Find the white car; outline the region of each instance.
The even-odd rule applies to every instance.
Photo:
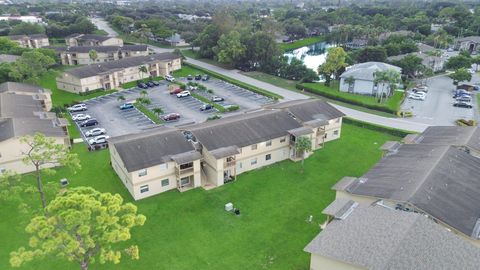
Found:
[[[85,132],[85,136],[89,137],[102,135],[106,134],[106,130],[103,128],[94,128],[92,129],[91,129]]]
[[[107,135],[100,135],[88,140],[88,143],[91,145],[106,143],[108,138],[110,137]]]
[[[411,93],[408,97],[409,99],[418,100],[423,100],[421,101],[425,100],[426,96],[426,95],[418,93]]]
[[[72,116],[72,120],[77,121],[82,121],[86,120],[91,119],[91,116],[87,114],[77,114]]]
[[[474,74],[475,72],[475,70],[470,68],[469,70],[468,68],[468,72],[471,74]]]
[[[80,103],[82,104],[77,104],[67,108],[67,109],[69,112],[73,112],[86,111],[87,109],[87,108],[86,104]]]
[[[220,97],[216,96],[213,96],[211,99],[211,101],[215,102],[219,102],[224,101],[224,99]]]
[[[173,82],[175,81],[175,78],[174,77],[170,75],[166,75],[165,78],[166,81]]]
[[[190,92],[188,91],[183,91],[177,94],[177,98],[180,98],[190,96]]]

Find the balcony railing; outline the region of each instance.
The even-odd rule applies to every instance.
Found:
[[[234,160],[230,161],[225,161],[224,164],[224,168],[230,167],[234,167],[236,165],[236,161]]]
[[[177,168],[176,166],[175,171],[177,177],[187,175],[185,174],[190,174],[194,172],[194,168],[192,167],[187,168],[183,169],[180,169],[178,166]]]

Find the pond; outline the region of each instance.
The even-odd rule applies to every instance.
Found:
[[[285,52],[284,55],[288,57],[289,61],[294,57],[298,59],[303,61],[303,62],[307,67],[312,69],[317,73],[318,66],[324,63],[326,59],[327,53],[328,48],[332,47],[332,45],[326,42],[320,42],[290,51]]]

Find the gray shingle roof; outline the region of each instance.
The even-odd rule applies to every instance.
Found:
[[[67,73],[78,78],[85,78],[95,76],[99,74],[111,72],[112,70],[138,66],[150,63],[161,61],[168,61],[180,58],[179,56],[172,53],[162,53],[146,56],[130,57],[115,61],[113,61],[97,64],[93,64],[68,70],[64,73]]]
[[[43,111],[43,108],[39,101],[35,100],[32,96],[28,95],[21,95],[6,93],[2,93],[0,96],[0,117],[3,118],[16,117],[14,118],[34,117],[34,112],[39,112]]]
[[[204,147],[210,151],[221,148],[231,146],[243,147],[288,135],[288,131],[302,126],[284,111],[261,111],[224,118],[184,128],[190,130],[196,138]]]
[[[345,116],[341,111],[330,105],[324,101],[319,99],[308,99],[304,100],[296,100],[265,106],[265,108],[278,109],[283,109],[287,111],[300,121],[304,122],[316,120],[330,120]],[[314,122],[311,123],[314,124]]]
[[[11,92],[15,92],[36,93],[49,93],[50,91],[43,88],[39,86],[29,84],[14,82],[5,82],[0,84],[0,93]]]
[[[463,146],[467,146],[480,152],[480,129],[477,127],[446,126],[431,126],[426,129],[423,133],[419,135],[417,139],[415,140],[417,143],[433,145],[446,145]]]
[[[162,128],[139,134],[134,134],[113,138],[108,142],[114,145],[128,172],[131,172],[172,161],[172,157],[181,154],[194,151],[195,150],[191,143],[186,140],[184,136],[179,130],[167,128]]]
[[[12,40],[29,39],[44,39],[49,37],[45,34],[33,34],[29,35],[12,35],[7,37]]]
[[[389,209],[381,206],[357,206],[349,216],[342,220],[334,220],[303,249],[307,252],[372,270],[406,270],[417,269],[421,270],[440,269],[477,269],[480,264],[480,249],[454,234],[448,231],[440,225],[420,214]]]
[[[69,38],[73,38],[81,40],[93,40],[97,41],[102,42],[111,38],[113,38],[109,36],[90,34],[72,34],[66,37]]]
[[[465,37],[457,39],[458,42],[462,42],[471,41],[476,43],[480,43],[480,36],[467,36],[469,37]]]
[[[348,68],[340,77],[342,78],[346,78],[351,76],[356,79],[362,80],[373,81],[374,79],[374,73],[377,71],[386,71],[390,69],[393,69],[401,73],[401,68],[388,64],[380,62],[366,62],[364,63],[356,64]]]
[[[73,53],[88,53],[92,50],[103,53],[112,53],[120,51],[148,51],[148,45],[124,45],[122,46],[80,46],[62,47],[58,48],[57,51]]]
[[[480,159],[473,156],[453,146],[417,144],[407,144],[400,147],[397,152],[385,157],[363,176],[349,185],[345,190],[353,194],[380,198],[409,203],[415,207],[472,238],[478,239],[479,235],[475,228],[480,217],[480,183],[478,176],[480,169]]]

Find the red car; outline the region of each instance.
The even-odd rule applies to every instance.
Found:
[[[178,120],[180,118],[180,114],[176,113],[169,113],[171,114],[167,114],[163,116],[162,115],[162,119],[165,121],[169,121]]]
[[[177,94],[183,91],[181,88],[176,88],[178,89],[171,90],[170,93],[171,95],[176,94]]]

